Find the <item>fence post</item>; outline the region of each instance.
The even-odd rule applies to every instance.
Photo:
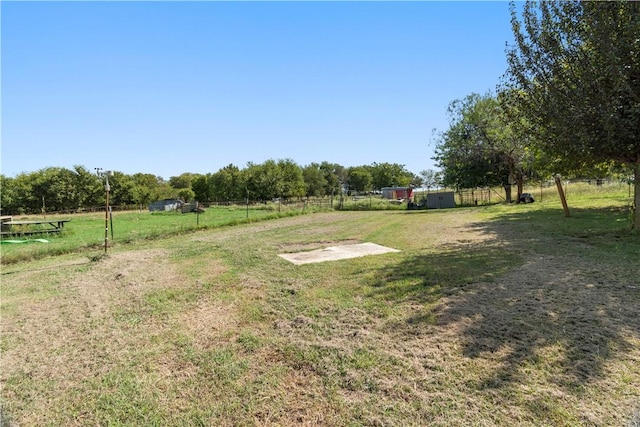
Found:
[[[246,192],[246,217],[248,220],[249,216],[249,197],[248,199],[249,192],[247,187]]]

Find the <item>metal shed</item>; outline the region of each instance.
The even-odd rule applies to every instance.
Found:
[[[183,203],[181,200],[175,199],[163,199],[165,200],[156,201],[149,204],[149,212],[160,211],[171,211],[179,209]]]
[[[454,192],[439,192],[437,193],[433,193],[427,194],[426,203],[426,207],[429,209],[455,208],[455,196]]]

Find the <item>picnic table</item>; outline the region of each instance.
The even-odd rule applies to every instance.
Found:
[[[49,233],[59,233],[64,227],[65,223],[69,222],[69,219],[54,219],[32,220],[19,220],[15,221],[11,219],[5,220],[4,217],[1,226],[0,235],[5,236],[25,235]]]

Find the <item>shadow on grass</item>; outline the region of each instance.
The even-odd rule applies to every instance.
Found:
[[[551,381],[566,389],[580,390],[582,386],[604,375],[604,365],[608,360],[622,358],[633,349],[633,342],[640,334],[640,243],[615,220],[625,214],[604,209],[575,212],[576,218],[564,218],[555,210],[538,209],[512,213],[485,222],[470,224],[468,231],[487,235],[488,240],[464,240],[461,229],[461,243],[437,253],[416,255],[400,264],[386,266],[377,272],[371,296],[406,305],[408,315],[393,328],[397,333],[416,337],[428,330],[458,330],[462,355],[468,358],[491,360],[495,368],[491,374],[478,380],[477,387],[481,389],[507,386],[511,384],[535,381]]]

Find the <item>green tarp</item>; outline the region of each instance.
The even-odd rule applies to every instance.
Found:
[[[37,239],[17,240],[8,240],[2,239],[1,241],[0,239],[0,243],[5,244],[27,243],[49,243],[49,241],[45,239]]]

